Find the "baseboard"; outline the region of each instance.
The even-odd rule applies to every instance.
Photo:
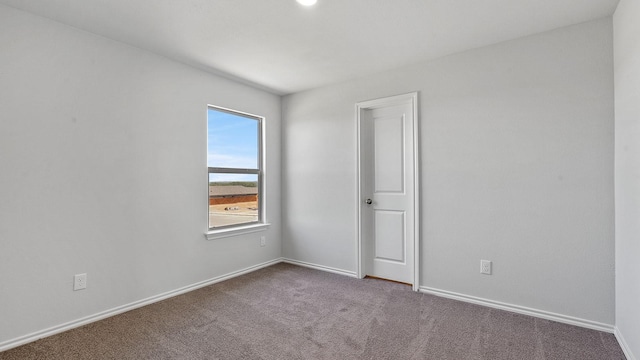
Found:
[[[531,308],[491,300],[467,295],[428,287],[420,286],[419,291],[425,293],[479,305],[531,316],[582,327],[610,333],[614,333],[614,326],[607,324],[559,314]]]
[[[0,352],[44,338],[94,322],[116,315],[141,307],[148,305],[179,295],[210,285],[242,275],[276,264],[282,262],[281,257],[273,260],[252,266],[223,275],[206,280],[137,301],[101,312],[43,330],[39,331],[0,343]]]
[[[623,336],[618,327],[616,325],[614,332],[614,334],[624,353],[627,359],[628,360],[636,360],[636,356],[635,358],[631,351],[631,350]]]
[[[282,261],[283,262],[313,269],[323,271],[356,278],[357,276],[355,272],[326,266],[296,260],[285,258],[283,258]]]
[[[141,307],[148,305],[213,284],[252,272],[282,262],[351,277],[357,277],[356,272],[285,258],[280,258],[252,266],[157,295],[88,316],[0,343],[0,352],[91,323]],[[471,296],[443,290],[420,286],[419,291],[424,293],[517,313],[569,324],[611,333],[615,335],[628,360],[636,360],[618,328],[611,325],[520,306]]]
[[[607,324],[545,311],[491,300],[462,294],[428,287],[421,286],[418,291],[425,293],[484,306],[545,319],[610,333],[614,333],[614,326]],[[282,262],[314,269],[352,277],[357,277],[355,272],[325,266],[296,260],[283,258]],[[628,360],[637,360],[631,356],[627,355]],[[624,354],[630,354],[627,346]]]

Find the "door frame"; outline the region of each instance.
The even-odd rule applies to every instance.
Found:
[[[362,235],[362,208],[365,198],[371,194],[361,194],[362,188],[361,183],[363,179],[361,157],[362,157],[361,144],[361,124],[365,111],[376,108],[406,103],[410,101],[413,114],[413,128],[414,144],[413,149],[414,161],[412,165],[414,172],[414,197],[413,201],[414,219],[414,238],[413,244],[414,256],[413,283],[412,287],[414,291],[419,291],[420,260],[420,240],[421,236],[420,229],[420,194],[419,139],[418,92],[404,94],[361,102],[356,103],[357,147],[356,191],[357,197],[356,201],[357,221],[357,225],[356,232],[357,236],[356,249],[357,257],[356,261],[357,267],[357,277],[361,279],[366,275],[364,267],[363,254],[364,249]]]

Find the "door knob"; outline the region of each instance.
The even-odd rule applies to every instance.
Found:
[[[372,200],[370,199],[366,199],[365,203],[369,205],[372,204]]]

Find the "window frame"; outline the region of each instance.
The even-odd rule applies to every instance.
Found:
[[[227,113],[233,115],[257,121],[258,130],[257,139],[257,168],[239,168],[217,167],[209,167],[207,154],[207,231],[205,234],[206,238],[210,240],[218,238],[231,236],[260,231],[266,228],[270,225],[266,220],[266,215],[265,206],[266,202],[265,189],[265,164],[266,160],[264,144],[265,131],[264,127],[265,117],[252,114],[245,112],[208,104],[207,107],[207,150],[209,142],[209,110]],[[257,196],[258,220],[254,221],[236,224],[211,227],[209,211],[210,201],[209,192],[210,180],[209,178],[210,174],[246,174],[257,175],[257,188],[258,192]]]

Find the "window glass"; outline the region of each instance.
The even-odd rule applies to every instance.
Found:
[[[260,146],[262,118],[213,107],[208,108],[208,154],[207,159],[209,171],[209,229],[230,227],[262,222],[262,198],[261,194],[262,182],[261,155]]]
[[[222,168],[244,168],[259,169],[259,160],[258,143],[260,121],[254,118],[249,118],[236,114],[209,108],[208,115],[208,166]]]

